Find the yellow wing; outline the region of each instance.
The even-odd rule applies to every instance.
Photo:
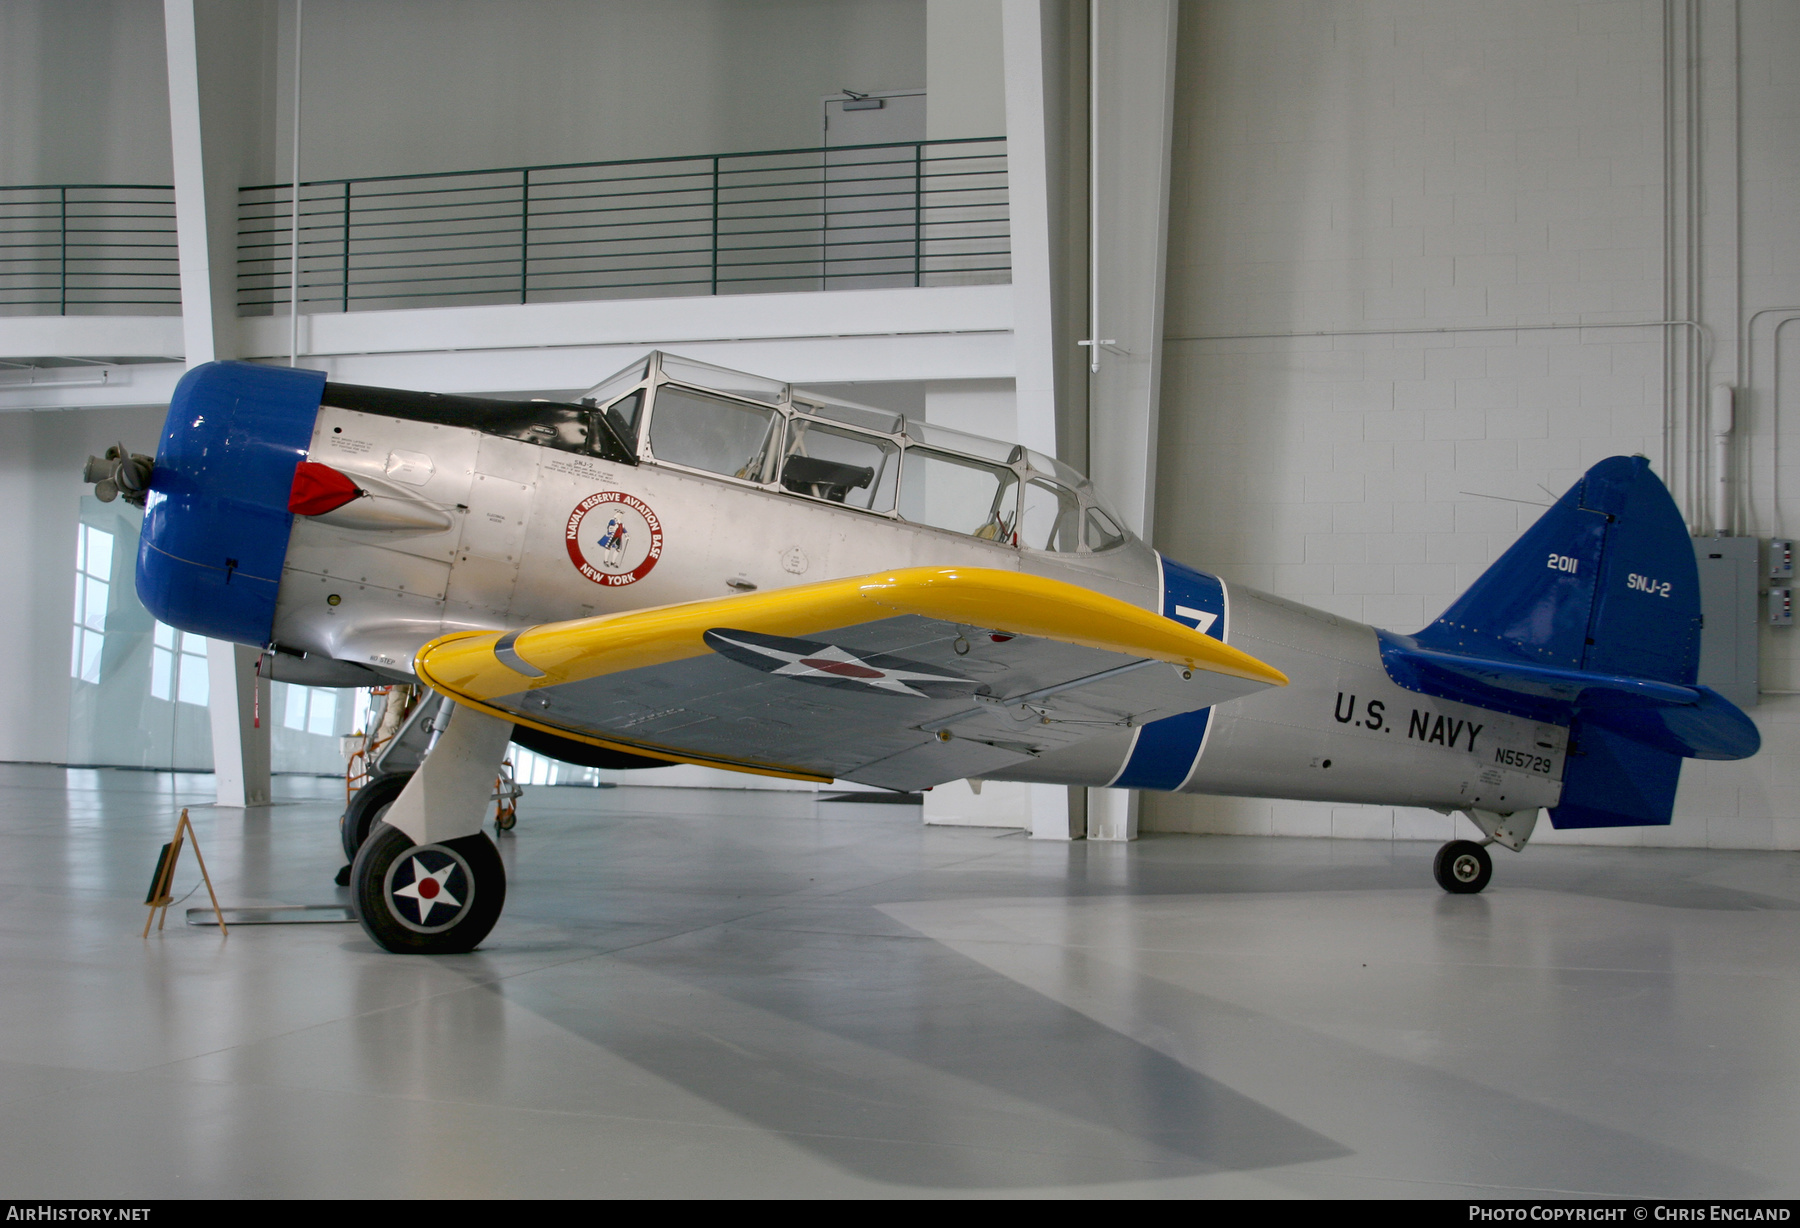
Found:
[[[1051,579],[989,569],[913,568],[879,574],[532,627],[521,632],[455,632],[424,646],[414,665],[419,678],[446,696],[500,717],[593,744],[663,759],[823,781],[840,778],[905,790],[996,771],[1088,738],[1214,704],[1288,681],[1279,671],[1216,639],[1105,594]]]

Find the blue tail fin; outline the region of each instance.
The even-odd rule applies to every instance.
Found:
[[[1688,685],[1696,678],[1701,620],[1698,575],[1686,526],[1669,493],[1642,457],[1614,457],[1596,464],[1435,622],[1414,637],[1422,647]]]
[[[1642,458],[1613,457],[1594,466],[1442,615],[1414,637],[1380,632],[1384,662],[1395,681],[1413,690],[1570,726],[1562,799],[1550,812],[1558,828],[1668,824],[1682,757],[1733,759],[1756,753],[1761,738],[1750,718],[1708,688],[1695,686],[1701,625],[1698,573],[1685,523],[1667,491]]]

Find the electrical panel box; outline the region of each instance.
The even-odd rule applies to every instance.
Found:
[[[1768,621],[1773,626],[1793,626],[1792,589],[1788,587],[1774,587],[1768,591]]]
[[[1741,708],[1754,708],[1758,704],[1759,649],[1759,592],[1762,576],[1761,539],[1750,537],[1712,537],[1693,539],[1700,582],[1703,623],[1698,681],[1710,687]]]
[[[1766,574],[1772,580],[1791,580],[1794,574],[1793,541],[1784,539],[1771,539],[1768,544],[1768,563]]]

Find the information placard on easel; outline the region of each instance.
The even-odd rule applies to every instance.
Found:
[[[154,920],[159,931],[163,929],[168,907],[175,902],[171,892],[175,869],[184,844],[191,841],[195,858],[198,864],[222,934],[229,934],[188,814],[188,810],[183,808],[173,839],[161,848],[150,888],[145,901],[149,911],[142,936],[147,939]]]

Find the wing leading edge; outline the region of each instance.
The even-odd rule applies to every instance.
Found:
[[[1281,672],[1214,638],[1107,595],[1056,580],[989,569],[913,568],[873,575],[502,632],[455,632],[424,646],[414,664],[420,679],[458,702],[547,731],[651,757],[817,780],[843,779],[905,790],[996,771],[1110,730],[1126,728],[1287,683]]]

